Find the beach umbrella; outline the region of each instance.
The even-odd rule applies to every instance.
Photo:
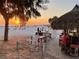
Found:
[[[77,28],[78,30],[79,26],[79,6],[77,5],[75,5],[75,6],[72,10],[67,13],[63,15],[57,19],[51,22],[53,23],[51,25],[53,29],[70,29]]]

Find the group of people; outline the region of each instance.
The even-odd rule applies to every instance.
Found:
[[[75,54],[75,48],[78,48],[78,56],[79,54],[79,39],[78,35],[74,32],[73,31],[73,36],[72,36],[65,32],[64,32],[60,35],[59,44],[61,47],[61,51],[63,51],[67,54],[71,54],[69,53]]]
[[[43,32],[42,34],[43,29],[42,27],[42,31],[39,27],[37,29],[36,35],[43,35]]]

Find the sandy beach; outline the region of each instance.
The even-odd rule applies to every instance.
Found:
[[[17,41],[21,43],[30,38],[29,36],[20,35],[18,36],[13,36],[9,37],[9,41],[5,42],[2,40],[0,40],[0,59],[14,59],[18,58],[25,59],[25,58],[28,54],[29,56],[29,46],[23,46],[25,47],[21,46],[23,47],[18,50],[17,50]],[[18,52],[19,50],[19,54],[21,54],[21,57],[16,56],[18,55]],[[25,56],[25,55],[26,55],[26,56]]]

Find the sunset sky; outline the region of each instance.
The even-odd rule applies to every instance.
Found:
[[[79,0],[50,0],[48,1],[50,2],[45,5],[49,8],[46,10],[40,10],[41,15],[42,16],[35,19],[35,18],[30,19],[27,23],[29,25],[35,25],[48,24],[48,19],[53,17],[54,16],[58,16],[59,17],[69,11],[73,9],[72,8],[77,4],[79,5]],[[2,20],[1,16],[0,19],[0,25],[3,24],[4,24],[4,20]],[[16,22],[12,22],[13,20],[9,22],[14,23]]]

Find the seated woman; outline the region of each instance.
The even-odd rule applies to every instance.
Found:
[[[61,38],[61,49],[63,52],[64,50],[66,54],[68,49],[69,43],[69,39],[67,34],[65,33],[64,32]]]

